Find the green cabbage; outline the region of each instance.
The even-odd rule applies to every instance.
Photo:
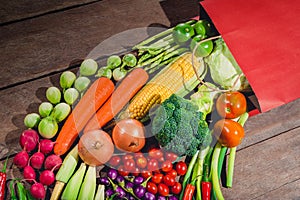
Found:
[[[248,88],[249,86],[248,82],[246,78],[241,69],[232,55],[229,49],[225,43],[223,39],[219,39],[215,41],[215,46],[213,51],[210,55],[205,58],[205,61],[208,66],[210,70],[211,77],[214,82],[219,85],[224,89],[241,90]]]

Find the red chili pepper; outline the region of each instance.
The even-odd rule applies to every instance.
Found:
[[[195,187],[192,183],[187,185],[184,193],[183,200],[192,200],[193,198],[194,193],[195,189]]]
[[[210,200],[211,195],[211,191],[212,187],[210,180],[209,182],[208,173],[208,165],[206,164],[204,164],[204,175],[203,179],[201,183],[202,193],[202,200]]]
[[[8,158],[8,156],[3,167],[2,171],[0,171],[0,200],[4,200],[6,185],[6,180],[7,178],[6,173],[6,169]]]

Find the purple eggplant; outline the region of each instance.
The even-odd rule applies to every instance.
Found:
[[[155,200],[156,199],[155,195],[149,192],[146,192],[145,195],[145,199],[148,200]]]
[[[143,183],[144,179],[143,177],[139,176],[138,176],[134,178],[133,183],[137,185],[139,185]]]
[[[142,186],[142,185],[138,185],[134,187],[134,193],[138,198],[142,198],[144,195],[146,191],[145,187]]]
[[[118,174],[117,170],[110,168],[107,173],[107,175],[110,179],[115,180],[117,178]]]
[[[124,198],[126,196],[126,192],[121,188],[123,187],[117,186],[117,188],[115,190],[116,194],[117,192],[117,197],[122,198]]]
[[[108,197],[112,196],[114,193],[115,192],[111,189],[107,189],[105,192],[105,196]]]
[[[125,188],[128,189],[133,189],[134,185],[132,182],[127,181],[125,184]]]
[[[100,184],[107,186],[111,185],[110,184],[110,183],[107,177],[101,177],[100,180]]]
[[[179,199],[175,196],[170,196],[169,195],[168,200],[177,200]]]

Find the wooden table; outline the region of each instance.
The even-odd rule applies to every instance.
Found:
[[[168,27],[195,16],[200,12],[197,1],[183,0],[168,0],[164,1],[146,0],[106,0],[100,1],[96,0],[44,1],[32,1],[28,0],[20,2],[13,0],[0,4],[0,46],[1,52],[0,57],[1,63],[0,72],[1,76],[0,87],[0,149],[1,167],[8,152],[14,153],[20,150],[18,139],[24,129],[23,120],[26,114],[32,112],[37,112],[38,105],[45,100],[45,91],[47,87],[58,84],[58,78],[61,72],[70,69],[76,71],[80,60],[85,58],[92,49],[104,40],[120,32],[134,28],[154,26]],[[250,118],[245,125],[246,137],[238,149],[236,160],[233,189],[223,189],[226,199],[240,200],[251,199],[300,199],[300,99],[270,111]],[[10,158],[8,174],[10,179],[19,175],[19,171],[12,163]]]

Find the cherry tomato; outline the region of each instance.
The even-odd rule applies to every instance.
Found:
[[[120,165],[118,168],[118,173],[122,176],[128,176],[129,174],[129,172],[125,170],[124,165]]]
[[[121,163],[121,159],[120,156],[112,156],[110,160],[109,161],[109,165],[115,167],[116,167]]]
[[[168,186],[173,186],[175,183],[176,182],[174,177],[173,177],[169,175],[165,175],[163,178],[163,183],[167,185]]]
[[[130,171],[134,171],[135,169],[135,161],[132,159],[128,159],[124,161],[124,166],[125,170]]]
[[[133,154],[126,154],[122,156],[122,161],[125,162],[125,160],[130,159],[134,159],[134,158]]]
[[[187,170],[187,166],[185,162],[181,161],[179,161],[176,165],[176,170],[178,175],[185,175],[185,174]]]
[[[168,186],[163,183],[159,183],[158,186],[158,193],[162,196],[168,196],[169,194],[169,190]]]
[[[182,188],[182,187],[181,183],[177,182],[175,182],[173,186],[171,188],[171,192],[174,194],[179,194],[181,192]]]
[[[173,169],[168,172],[166,174],[171,176],[175,178],[177,177],[177,173],[175,169]]]
[[[151,181],[157,184],[161,183],[163,178],[163,174],[159,173],[161,174],[154,174],[151,179]]]
[[[158,163],[159,162],[155,159],[150,159],[148,163],[147,169],[151,171],[154,171],[158,169],[159,168]]]
[[[173,169],[173,165],[171,161],[169,160],[167,160],[162,163],[162,167],[161,168],[163,172],[168,172],[172,170]]]
[[[148,153],[150,158],[159,159],[163,157],[163,153],[161,149],[157,148],[153,148],[151,149],[150,149]]]
[[[141,152],[138,152],[134,153],[134,158],[144,157],[144,154]]]
[[[218,121],[217,121],[215,125],[214,126],[214,133],[221,145],[225,146],[230,148],[238,146],[241,142],[244,137],[244,130],[242,126],[239,123],[229,119],[223,119]]]
[[[146,187],[147,191],[155,195],[157,193],[158,189],[156,184],[150,181],[148,183],[147,181],[147,186]]]
[[[137,176],[139,176],[140,172],[140,170],[137,166],[131,173],[132,175],[136,177]]]
[[[222,117],[229,119],[233,119],[238,117],[242,114],[246,112],[247,106],[247,104],[245,96],[241,93],[237,91],[232,91],[234,92],[226,92],[221,94],[218,98],[216,102],[216,109],[219,115]]]
[[[143,156],[139,156],[141,157],[136,158],[136,164],[138,167],[142,169],[146,167],[147,165],[147,159]]]
[[[174,162],[178,157],[175,153],[171,152],[166,152],[165,156],[166,158],[166,160],[171,160],[169,161]]]
[[[144,179],[148,179],[147,178],[152,176],[152,172],[147,170],[141,170],[140,174]]]

